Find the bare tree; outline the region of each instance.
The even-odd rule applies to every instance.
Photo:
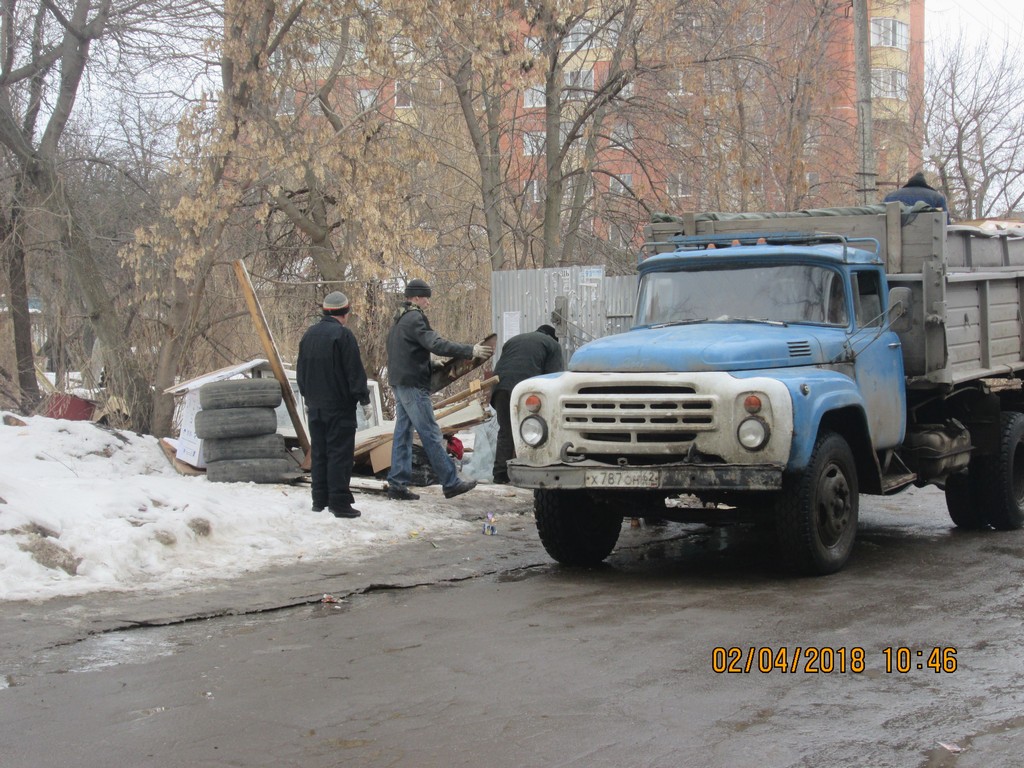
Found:
[[[195,2],[119,0],[56,2],[43,0],[37,3],[5,3],[0,19],[0,143],[12,180],[7,192],[2,242],[17,315],[27,303],[29,267],[36,254],[47,252],[59,254],[96,336],[103,342],[108,385],[131,408],[136,429],[149,429],[152,401],[143,363],[136,357],[114,297],[67,183],[65,169],[70,158],[62,150],[90,65],[105,42],[122,43],[119,62],[130,61],[132,44],[137,51],[157,39],[167,39],[174,22],[195,13]],[[38,398],[28,326],[14,323],[19,382],[26,407]]]
[[[925,157],[936,172],[954,218],[971,219],[1004,215],[1017,211],[1024,196],[1024,108],[1019,95],[1024,87],[1024,71],[1020,66],[1022,51],[1019,42],[1007,40],[1000,46],[995,41],[971,45],[962,35],[954,40],[938,40],[931,51],[931,61],[926,73]]]

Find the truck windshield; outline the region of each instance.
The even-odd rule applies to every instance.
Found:
[[[727,268],[718,267],[696,270],[648,273],[641,280],[636,315],[636,325],[680,324],[697,322],[766,321],[789,323],[810,323],[845,326],[848,322],[847,301],[840,272],[821,266],[802,264],[782,265],[767,266],[743,265]]]

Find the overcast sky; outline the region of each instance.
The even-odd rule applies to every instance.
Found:
[[[926,38],[930,40],[945,34],[955,34],[962,28],[970,37],[981,40],[990,35],[997,35],[1001,37],[1011,37],[1018,40],[1024,35],[1024,0],[925,0],[926,15],[925,30]]]

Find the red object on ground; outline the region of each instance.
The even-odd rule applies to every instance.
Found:
[[[87,421],[91,420],[96,408],[96,403],[77,396],[63,393],[54,393],[47,398],[44,415],[50,418]]]
[[[448,452],[453,455],[456,459],[461,460],[464,454],[464,447],[462,441],[453,435],[446,437]]]

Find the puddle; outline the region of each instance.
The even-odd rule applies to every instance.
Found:
[[[179,644],[172,640],[166,627],[142,630],[138,629],[125,632],[115,632],[92,636],[70,647],[52,649],[41,655],[39,661],[46,665],[60,664],[64,672],[88,672],[122,664],[139,663],[155,658],[172,655]]]

